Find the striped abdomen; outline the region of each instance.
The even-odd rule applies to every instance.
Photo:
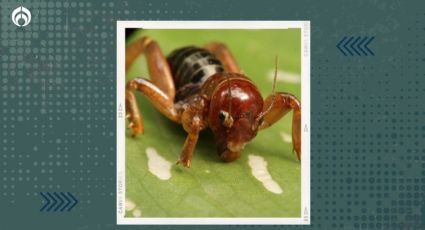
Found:
[[[198,92],[201,86],[208,78],[216,73],[223,72],[224,70],[222,63],[218,59],[205,49],[189,46],[191,47],[184,47],[176,50],[170,54],[167,58],[173,77],[176,88],[176,96],[175,101],[178,101]]]

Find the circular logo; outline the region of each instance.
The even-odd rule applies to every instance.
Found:
[[[16,26],[20,27],[24,27],[26,26],[30,23],[31,19],[31,12],[26,8],[22,6],[19,7],[13,10],[11,17],[12,21]]]

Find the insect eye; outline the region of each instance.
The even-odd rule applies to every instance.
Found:
[[[219,114],[219,119],[222,125],[228,128],[230,128],[233,124],[233,119],[228,112],[224,111],[220,111]]]
[[[224,111],[220,111],[219,114],[219,119],[221,123],[224,123],[226,116],[226,115]]]

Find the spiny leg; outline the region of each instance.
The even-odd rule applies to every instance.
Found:
[[[173,99],[171,99],[155,85],[148,80],[143,78],[136,78],[129,81],[126,86],[126,106],[127,118],[129,119],[130,123],[129,127],[132,128],[133,136],[143,133],[143,124],[142,117],[139,110],[136,99],[132,91],[136,90],[144,94],[155,107],[164,115],[171,120],[176,122],[180,122],[180,113],[174,108],[174,104]]]
[[[230,51],[225,44],[216,42],[211,42],[204,47],[208,50],[216,57],[221,61],[224,66],[225,71],[231,73],[239,73],[241,72],[239,67],[236,61]]]
[[[279,120],[291,110],[293,110],[292,129],[292,139],[293,145],[297,155],[298,159],[301,160],[301,107],[299,102],[296,97],[290,94],[281,92],[274,93],[274,103],[273,100],[273,94],[267,97],[264,103],[263,111],[269,110],[266,114],[262,123],[259,129],[264,129],[269,127]]]
[[[143,53],[145,54],[150,75],[153,84],[155,85],[172,100],[174,100],[175,92],[175,87],[173,81],[172,75],[167,61],[162,51],[157,43],[153,40],[148,37],[143,37],[126,47],[126,71],[139,55]]]

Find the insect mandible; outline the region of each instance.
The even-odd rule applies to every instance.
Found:
[[[292,140],[294,149],[299,160],[301,156],[301,109],[300,104],[296,97],[286,92],[275,92],[276,74],[273,84],[272,94],[264,100],[254,82],[242,73],[236,61],[229,50],[223,43],[211,42],[202,48],[191,46],[176,49],[169,55],[165,57],[157,42],[148,37],[143,37],[126,47],[126,70],[130,67],[136,58],[143,53],[145,54],[151,80],[143,78],[136,78],[128,81],[126,85],[126,113],[133,136],[143,133],[144,129],[142,117],[133,91],[138,91],[144,94],[153,105],[157,109],[169,119],[182,125],[184,129],[188,134],[177,162],[186,167],[191,167],[192,158],[200,132],[208,127],[212,130],[216,139],[217,148],[220,159],[227,162],[238,159],[246,144],[256,136],[258,131],[268,128],[290,111],[293,110],[292,131]]]

